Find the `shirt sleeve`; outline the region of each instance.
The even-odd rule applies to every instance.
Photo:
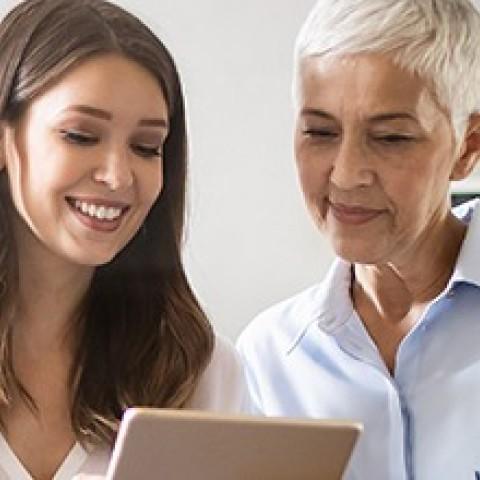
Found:
[[[237,341],[236,346],[237,353],[243,366],[248,392],[248,402],[249,413],[254,415],[263,416],[265,415],[262,404],[260,391],[256,370],[257,363],[260,364],[263,362],[257,362],[257,355],[253,346],[254,342],[250,339],[246,339],[246,332],[242,333]],[[264,362],[265,364],[267,362],[268,356],[266,356]]]
[[[201,377],[187,408],[228,413],[251,413],[251,403],[248,394],[244,372],[239,356],[230,341],[221,336],[217,335],[215,341],[215,345],[210,362]]]

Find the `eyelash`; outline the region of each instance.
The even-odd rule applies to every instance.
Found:
[[[408,135],[398,134],[387,134],[385,135],[373,136],[374,139],[383,142],[381,143],[391,144],[406,143],[411,142],[415,140],[414,137]]]
[[[73,130],[61,130],[60,132],[64,140],[75,145],[82,146],[93,146],[97,144],[99,140],[98,137]],[[130,146],[133,152],[142,157],[145,158],[162,157],[162,145],[156,146],[149,146],[142,144],[131,144]]]
[[[61,130],[60,132],[62,136],[67,142],[72,143],[78,145],[87,146],[94,145],[98,142],[98,138],[94,136],[86,134],[73,130]]]
[[[136,145],[131,145],[132,150],[140,156],[144,157],[145,158],[158,157],[162,157],[162,146],[156,146],[148,147],[144,145],[138,144]]]
[[[303,134],[310,137],[316,137],[331,138],[335,138],[339,135],[335,132],[327,129],[307,129],[303,131]]]
[[[413,142],[415,139],[415,137],[408,135],[391,133],[393,134],[376,135],[372,135],[371,138],[382,143],[391,145],[405,143]],[[336,132],[331,130],[325,129],[307,129],[303,131],[304,135],[308,137],[315,138],[323,140],[332,140],[336,139],[340,135]]]

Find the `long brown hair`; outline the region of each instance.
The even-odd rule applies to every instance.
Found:
[[[169,113],[170,131],[164,146],[164,188],[148,215],[142,228],[124,249],[109,263],[97,268],[84,304],[80,321],[73,326],[77,343],[71,375],[71,422],[80,441],[112,441],[124,408],[135,405],[183,408],[191,395],[211,355],[214,339],[211,327],[190,288],[182,265],[181,254],[185,210],[186,158],[186,135],[184,105],[180,81],[172,58],[162,43],[139,19],[117,6],[101,0],[26,0],[11,11],[0,24],[0,117],[2,121],[15,124],[31,101],[69,69],[94,55],[116,52],[139,63],[156,77],[166,99]],[[18,288],[17,260],[10,222],[12,204],[4,170],[0,176],[0,408],[8,407],[15,390],[28,402],[29,396],[16,376],[12,364],[10,340]]]

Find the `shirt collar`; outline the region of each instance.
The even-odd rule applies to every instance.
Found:
[[[455,268],[448,287],[450,287],[455,283],[464,282],[472,284],[480,287],[480,257],[478,254],[478,247],[480,244],[480,203],[478,199],[463,205],[458,209],[454,209],[454,213],[463,221],[469,225],[458,256]]]
[[[353,312],[353,306],[350,295],[351,279],[351,264],[337,257],[334,261],[324,280],[316,288],[312,296],[308,297],[302,309],[295,316],[294,323],[293,340],[288,343],[287,353],[293,351],[307,333],[311,326],[317,326],[326,333],[332,333],[343,325],[350,319]],[[469,225],[463,242],[460,251],[453,274],[449,282],[447,290],[456,282],[467,282],[472,283],[480,287],[480,257],[477,250],[480,243],[480,200],[474,200],[454,209],[455,215]]]
[[[292,341],[288,343],[287,353],[290,353],[298,344],[306,334],[312,325],[316,325],[326,332],[331,333],[348,321],[353,311],[353,307],[350,296],[351,276],[351,263],[345,261],[336,257],[324,280],[318,285],[313,294],[306,299],[305,307],[301,313],[295,316],[296,324]]]

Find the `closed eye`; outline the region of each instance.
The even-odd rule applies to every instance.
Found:
[[[337,137],[339,135],[336,131],[328,129],[316,128],[315,129],[311,128],[309,129],[304,129],[303,131],[303,135],[310,137],[329,139],[333,139]]]
[[[162,145],[158,145],[136,144],[132,144],[131,147],[134,152],[138,155],[145,158],[162,157],[163,152]]]
[[[70,143],[83,146],[89,146],[94,145],[98,142],[98,138],[96,136],[76,130],[61,130],[60,133],[63,139]]]
[[[398,144],[411,142],[415,140],[415,137],[409,135],[401,134],[384,134],[380,135],[376,135],[372,138],[383,143],[390,144]]]

